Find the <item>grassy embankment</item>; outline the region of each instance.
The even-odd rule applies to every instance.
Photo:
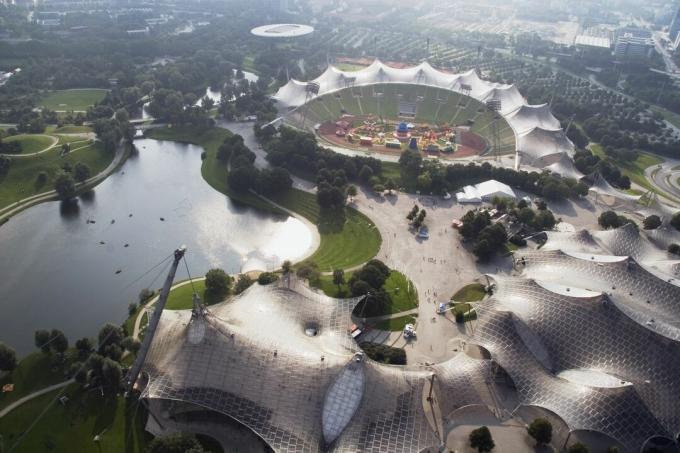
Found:
[[[649,182],[645,176],[645,170],[649,167],[657,165],[665,161],[660,157],[652,154],[641,152],[634,161],[625,163],[614,161],[615,165],[619,168],[622,174],[626,176],[634,183],[657,194],[668,198],[670,196],[659,190]],[[606,155],[600,144],[590,144],[590,151],[604,159]]]
[[[0,420],[0,431],[5,447],[16,453],[44,451],[69,453],[75,451],[87,453],[115,452],[138,453],[144,452],[151,436],[144,431],[144,409],[133,400],[127,400],[122,396],[111,396],[101,397],[97,389],[86,391],[73,384],[64,389],[59,389],[36,398],[22,405]],[[68,402],[64,405],[55,400],[62,393],[68,397]],[[97,434],[100,438],[100,446],[92,440]],[[31,431],[21,438],[28,427],[32,427]]]
[[[66,379],[63,374],[64,366],[57,367],[53,367],[53,362],[54,358],[50,355],[38,351],[30,354],[20,360],[16,368],[12,373],[5,376],[0,380],[0,387],[5,384],[10,383],[14,383],[14,391],[0,394],[0,410],[13,402],[33,392],[52,385],[65,381]],[[69,364],[73,362],[72,351],[68,351],[65,364]]]
[[[486,294],[485,290],[484,285],[477,283],[474,283],[467,285],[460,289],[453,295],[451,299],[456,302],[474,302],[482,300]]]
[[[380,234],[374,224],[365,216],[352,208],[348,208],[344,219],[331,218],[321,214],[315,195],[296,189],[292,189],[285,194],[273,197],[274,201],[289,210],[300,214],[318,227],[320,235],[320,246],[308,260],[316,262],[322,271],[357,266],[369,260],[377,254],[382,240]],[[253,193],[242,194],[234,192],[227,183],[227,165],[217,159],[216,155],[218,147],[231,132],[217,127],[201,132],[185,128],[153,129],[149,136],[156,139],[163,139],[195,144],[204,147],[206,152],[202,167],[202,176],[216,190],[235,200],[266,211],[278,214],[284,213],[279,209]]]
[[[58,145],[48,151],[35,156],[22,158],[16,157],[12,158],[9,172],[5,175],[0,177],[0,208],[25,198],[52,190],[55,176],[66,162],[73,166],[78,162],[86,163],[90,168],[92,175],[96,175],[105,169],[113,159],[114,155],[105,151],[100,143],[96,143],[88,145],[85,143],[72,145],[74,149],[86,144],[84,148],[76,150],[62,157],[60,147],[61,143],[80,141],[78,137],[59,136],[60,141]],[[42,183],[38,181],[38,174],[43,171],[47,173],[47,179]]]
[[[39,152],[45,150],[54,143],[54,137],[46,134],[24,134],[7,137],[3,139],[3,142],[8,143],[19,142],[22,148],[20,155],[21,154],[30,154]]]
[[[398,271],[392,270],[383,287],[384,290],[390,295],[391,303],[386,309],[384,313],[377,314],[376,316],[398,313],[410,310],[418,307],[418,295],[416,289],[405,275]],[[313,286],[320,289],[327,295],[331,297],[351,297],[351,292],[346,282],[339,286],[334,284],[332,275],[322,275],[318,282],[314,283]],[[345,273],[345,282],[350,280],[352,273]],[[355,309],[355,313],[361,313],[361,304]]]
[[[108,90],[104,89],[71,89],[69,90],[60,90],[47,93],[40,102],[40,106],[50,110],[61,111],[86,111],[88,107],[92,106],[104,98]]]

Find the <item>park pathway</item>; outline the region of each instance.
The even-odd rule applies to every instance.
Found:
[[[0,221],[7,219],[29,207],[45,201],[51,201],[57,198],[57,194],[55,190],[50,191],[34,195],[20,200],[0,209]],[[123,161],[126,154],[124,145],[117,146],[116,153],[112,161],[103,171],[84,182],[77,185],[78,189],[95,186],[108,177]]]
[[[31,400],[35,398],[50,392],[64,387],[70,384],[76,382],[72,379],[66,381],[52,385],[36,391],[19,399],[0,411],[0,419],[18,407]]]

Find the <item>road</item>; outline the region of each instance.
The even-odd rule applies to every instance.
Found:
[[[680,159],[668,159],[661,164],[652,166],[645,169],[645,177],[658,189],[665,193],[672,195],[678,199],[680,199],[680,186],[677,181],[680,177]],[[676,208],[678,204],[676,201]]]

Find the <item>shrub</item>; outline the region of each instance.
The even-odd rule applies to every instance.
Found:
[[[262,285],[266,285],[274,282],[278,280],[278,275],[272,272],[262,272],[258,277],[258,284]]]
[[[680,255],[680,244],[673,243],[668,246],[668,252],[672,254],[679,255]]]
[[[527,430],[529,435],[536,440],[537,443],[542,444],[547,444],[551,442],[552,436],[552,425],[547,419],[543,418],[535,418],[529,426]]]
[[[493,439],[489,430],[487,426],[483,426],[474,430],[470,433],[469,438],[470,446],[477,449],[477,451],[481,453],[486,452],[490,452],[495,446]]]
[[[236,283],[234,287],[234,294],[239,294],[241,293],[251,286],[255,282],[252,278],[245,274],[240,274]]]

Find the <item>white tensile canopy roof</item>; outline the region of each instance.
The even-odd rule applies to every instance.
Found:
[[[546,130],[557,130],[561,128],[560,122],[554,117],[550,111],[548,104],[534,105],[524,104],[517,109],[505,117],[507,121],[517,134],[523,134],[536,127],[539,127]]]
[[[398,83],[431,86],[468,95],[483,103],[489,100],[499,100],[501,104],[500,114],[508,121],[516,136],[519,163],[539,168],[547,168],[554,172],[577,178],[582,176],[574,167],[571,160],[575,147],[562,131],[559,121],[551,114],[548,104],[536,105],[529,105],[519,91],[516,86],[489,82],[480,78],[474,69],[460,74],[445,73],[434,68],[427,62],[408,68],[393,68],[376,59],[371,65],[358,71],[343,71],[330,65],[323,74],[309,82],[291,80],[273,96],[282,110],[293,110],[305,104],[308,100],[353,86],[363,86],[381,83]],[[308,92],[307,88],[310,83],[318,84],[318,93]]]

